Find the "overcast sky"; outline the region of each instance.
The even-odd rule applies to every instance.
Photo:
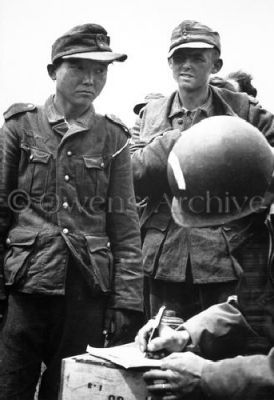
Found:
[[[172,29],[184,19],[195,19],[208,25],[221,33],[223,68],[218,75],[222,76],[231,71],[242,69],[254,75],[254,84],[258,90],[258,98],[264,107],[274,112],[273,94],[274,88],[274,25],[273,21],[274,11],[274,0],[100,0],[0,0],[0,52],[1,56],[0,73],[0,115],[14,102],[30,102],[43,104],[45,100],[54,90],[54,85],[47,74],[46,67],[50,60],[51,45],[56,38],[75,25],[88,22],[99,23],[105,27],[111,38],[111,46],[114,51],[128,53],[128,60],[123,63],[116,63],[110,67],[107,84],[99,99],[94,102],[98,112],[116,114],[130,126],[134,121],[133,106],[149,92],[161,92],[168,95],[175,87],[167,62],[167,53]]]

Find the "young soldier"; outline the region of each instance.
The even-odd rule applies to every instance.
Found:
[[[168,97],[150,101],[144,109],[141,117],[133,130],[132,156],[135,192],[139,200],[146,197],[146,208],[142,211],[141,222],[143,245],[144,268],[148,290],[149,316],[155,315],[161,305],[165,304],[185,320],[213,304],[224,301],[227,297],[235,292],[238,279],[243,269],[247,268],[251,270],[266,265],[268,246],[268,233],[264,222],[266,213],[255,213],[234,223],[229,223],[222,226],[205,228],[187,228],[177,225],[172,219],[170,208],[170,191],[166,176],[167,157],[171,148],[184,131],[203,119],[217,115],[239,116],[257,127],[268,140],[270,144],[274,144],[274,116],[262,108],[255,99],[244,94],[210,86],[209,81],[211,75],[219,72],[222,66],[220,37],[218,33],[207,26],[196,21],[186,20],[181,23],[173,30],[168,56],[168,62],[179,89]],[[211,198],[212,203],[217,199]]]
[[[86,24],[75,27],[57,39],[52,47],[52,62],[48,67],[49,76],[56,84],[55,95],[49,97],[43,107],[30,104],[14,104],[4,114],[5,122],[1,132],[1,173],[0,177],[1,197],[1,236],[4,278],[1,288],[1,296],[9,295],[7,313],[4,319],[0,344],[0,399],[33,399],[42,360],[47,368],[43,375],[40,388],[39,399],[57,400],[61,358],[85,352],[87,344],[104,346],[104,331],[108,333],[108,342],[112,344],[130,341],[136,332],[142,309],[142,269],[138,219],[134,200],[128,141],[128,130],[115,118],[96,114],[92,103],[100,94],[106,83],[109,64],[115,61],[124,61],[128,56],[111,52],[110,40],[105,29],[98,24]]]

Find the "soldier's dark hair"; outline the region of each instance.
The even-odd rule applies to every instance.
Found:
[[[253,78],[251,74],[248,73],[241,70],[237,70],[239,71],[229,73],[226,78],[229,79],[234,80],[238,83],[240,92],[244,92],[254,97],[258,96],[257,95],[257,89],[253,86],[251,82]]]

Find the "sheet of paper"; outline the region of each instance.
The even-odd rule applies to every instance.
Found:
[[[145,367],[150,368],[159,368],[161,361],[156,359],[150,359],[145,356],[145,353],[141,352],[138,346],[133,342],[128,344],[106,348],[98,348],[87,346],[87,352],[94,356],[110,361],[123,367],[127,369],[130,368],[141,368]]]

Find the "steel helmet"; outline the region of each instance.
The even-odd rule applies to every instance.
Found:
[[[272,149],[265,138],[259,130],[244,120],[236,116],[215,116],[203,120],[182,133],[181,137],[176,142],[168,157],[167,175],[173,197],[172,204],[172,216],[178,224],[188,227],[202,227],[218,225],[243,217],[258,210],[264,205],[264,197],[270,185],[274,166],[274,155]]]

